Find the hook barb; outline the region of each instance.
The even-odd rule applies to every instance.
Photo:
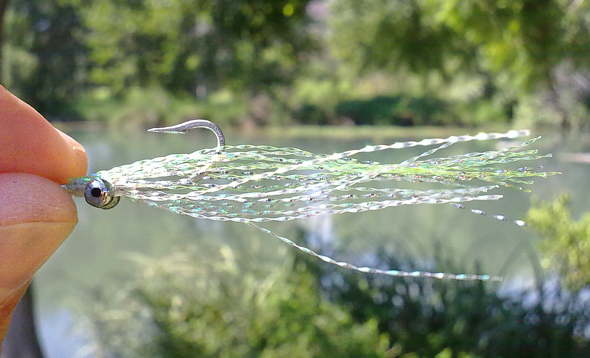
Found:
[[[210,130],[215,133],[217,140],[217,151],[220,152],[224,149],[225,143],[225,138],[221,130],[217,125],[210,121],[202,119],[197,119],[193,120],[190,120],[176,125],[165,127],[148,129],[148,132],[164,133],[179,134],[186,134],[189,130],[197,128],[205,128]]]

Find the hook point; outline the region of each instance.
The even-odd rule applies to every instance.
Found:
[[[185,134],[190,130],[196,128],[205,128],[213,131],[216,136],[218,142],[217,147],[218,152],[222,151],[225,145],[225,138],[221,130],[217,125],[210,121],[202,119],[195,119],[175,125],[166,127],[154,128],[148,129],[148,132],[164,133],[177,134]]]

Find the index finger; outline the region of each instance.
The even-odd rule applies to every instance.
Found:
[[[86,155],[82,146],[72,139],[55,128],[30,106],[13,95],[0,85],[0,154],[0,173],[18,172],[31,174],[43,177],[64,185],[69,178],[86,175],[87,165]]]

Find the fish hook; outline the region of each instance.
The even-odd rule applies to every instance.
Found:
[[[71,195],[79,197],[84,197],[87,203],[97,208],[108,209],[115,207],[120,201],[121,192],[109,182],[94,175],[84,177],[71,178],[66,185],[63,186]],[[215,124],[207,120],[198,119],[185,122],[180,124],[166,127],[148,129],[149,132],[183,134],[194,128],[207,128],[215,133],[217,140],[217,154],[221,153],[225,145],[225,138],[220,128]],[[195,182],[203,178],[208,172],[204,171],[194,174],[189,180]]]
[[[148,132],[166,133],[177,134],[186,134],[189,130],[197,128],[205,128],[210,130],[216,135],[217,141],[217,152],[221,152],[224,148],[225,144],[225,138],[221,130],[217,125],[210,121],[202,119],[197,119],[191,120],[175,125],[166,127],[148,129]]]

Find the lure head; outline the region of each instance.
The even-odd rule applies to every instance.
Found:
[[[93,180],[87,183],[84,189],[84,197],[87,203],[95,207],[104,209],[108,209],[112,208],[118,204],[121,196],[116,196],[112,187],[110,183],[98,178],[94,178]]]

